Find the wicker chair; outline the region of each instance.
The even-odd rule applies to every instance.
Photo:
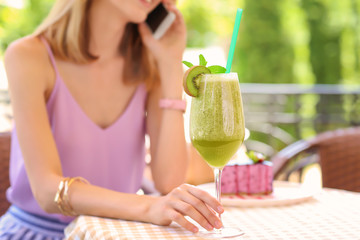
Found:
[[[10,205],[11,204],[7,201],[5,193],[7,189],[10,185],[9,180],[9,163],[10,151],[11,137],[11,133],[9,132],[2,132],[4,133],[0,133],[0,216],[4,214]]]
[[[341,129],[333,131],[324,132],[309,140],[302,140],[294,143],[283,149],[279,153],[272,157],[272,161],[274,165],[274,175],[276,179],[285,174],[286,178],[293,172],[297,171],[301,173],[305,166],[317,162],[319,163],[321,167],[323,187],[327,187],[347,190],[352,191],[360,192],[360,127],[352,127],[354,128]]]

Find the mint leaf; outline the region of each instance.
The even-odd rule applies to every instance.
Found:
[[[206,68],[207,62],[202,54],[200,54],[199,57],[199,65],[201,66],[205,66]]]
[[[193,65],[193,64],[187,61],[183,61],[181,62],[187,66],[187,67],[191,68]]]
[[[226,68],[223,67],[218,65],[212,65],[214,66],[209,66],[208,68],[211,72],[213,74],[225,73],[226,72]]]

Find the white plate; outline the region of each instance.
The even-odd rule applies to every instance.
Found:
[[[221,201],[224,206],[241,207],[257,207],[276,206],[280,206],[294,204],[306,201],[313,198],[314,192],[308,190],[304,188],[299,184],[295,184],[287,182],[274,181],[274,189],[273,193],[269,195],[257,196],[251,196],[247,195],[243,196],[233,195],[228,195],[222,196]],[[198,185],[199,188],[204,190],[208,192],[214,196],[215,192],[214,183],[205,183],[207,184]]]

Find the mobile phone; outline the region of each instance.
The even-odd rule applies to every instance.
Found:
[[[150,12],[147,17],[146,22],[151,30],[155,39],[160,39],[165,33],[172,24],[174,21],[176,17],[174,13],[169,11],[164,7],[163,3],[161,3],[155,7],[155,9]]]

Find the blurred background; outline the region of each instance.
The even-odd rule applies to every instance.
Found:
[[[198,53],[203,53],[210,64],[218,64],[225,65],[237,7],[243,8],[244,12],[239,33],[232,70],[238,72],[245,110],[246,126],[251,134],[245,143],[247,148],[261,152],[270,157],[286,146],[300,139],[305,139],[324,131],[353,126],[360,125],[360,87],[359,83],[360,69],[360,0],[344,0],[340,1],[328,0],[218,0],[195,1],[190,0],[178,0],[177,5],[184,15],[188,30],[188,48],[183,59],[197,63]],[[32,32],[50,10],[53,0],[0,0],[0,95],[1,131],[11,128],[11,115],[6,78],[2,65],[2,56],[10,42]]]

